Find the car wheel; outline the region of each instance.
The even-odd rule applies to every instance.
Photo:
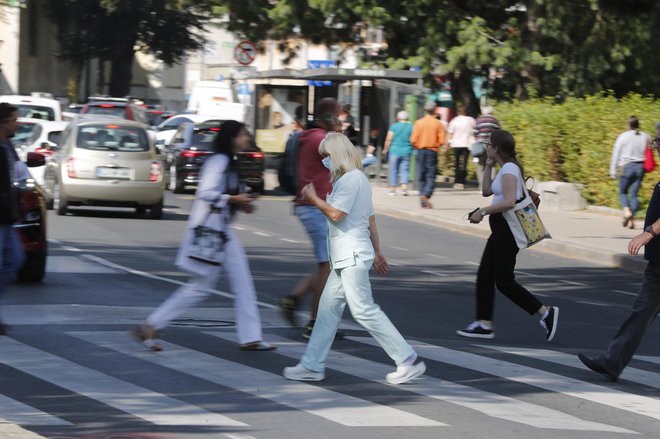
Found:
[[[145,206],[137,206],[136,209],[136,215],[141,216],[145,214],[147,209],[147,207]]]
[[[170,185],[172,188],[172,192],[176,194],[180,194],[184,193],[185,187],[184,181],[178,177],[178,176],[175,169],[173,174],[171,173],[170,181]]]
[[[47,252],[47,248],[42,249],[26,253],[26,259],[21,269],[16,273],[18,280],[25,282],[41,282],[45,275]]]
[[[163,199],[162,199],[157,203],[155,204],[150,207],[150,211],[149,218],[154,219],[162,219],[163,215]]]
[[[64,196],[61,192],[60,185],[55,183],[53,191],[53,207],[56,211],[57,215],[66,215],[68,206],[68,204]]]
[[[252,193],[256,193],[260,195],[263,195],[265,192],[264,182],[263,181],[252,185],[251,187]]]
[[[47,210],[53,210],[54,206],[54,187],[55,183],[53,181],[53,177],[48,174],[44,176],[44,184],[46,195],[46,204]]]

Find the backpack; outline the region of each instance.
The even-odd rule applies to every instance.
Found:
[[[288,139],[285,146],[285,151],[280,162],[278,173],[278,178],[281,189],[291,195],[297,195],[298,171],[298,148],[300,143],[299,138],[303,131],[296,131]]]

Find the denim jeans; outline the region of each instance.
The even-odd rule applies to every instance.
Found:
[[[24,252],[17,232],[12,225],[6,224],[0,224],[0,294],[1,296],[12,281],[16,272],[20,269],[24,261]]]
[[[410,155],[400,156],[395,155],[391,153],[389,155],[388,167],[389,165],[389,184],[392,188],[400,184],[409,184],[409,173]]]
[[[417,160],[419,187],[420,195],[430,197],[432,196],[434,187],[437,170],[437,152],[429,149],[420,149],[417,156]]]
[[[325,362],[343,314],[344,309],[347,303],[354,319],[370,333],[378,343],[393,360],[397,366],[413,354],[414,350],[404,339],[379,306],[373,300],[369,276],[369,272],[374,260],[363,261],[356,257],[356,265],[340,269],[333,269],[330,274],[321,297],[317,318],[313,329],[311,338],[307,345],[305,352],[300,362],[305,368],[317,372],[323,372],[325,368]]]
[[[638,194],[644,175],[643,162],[634,163],[632,162],[625,165],[623,172],[619,179],[619,196],[622,208],[630,207],[633,217],[639,208]],[[628,192],[630,189],[630,202],[628,199]]]
[[[295,213],[298,217],[303,225],[312,243],[317,263],[321,263],[328,262],[327,238],[328,234],[328,227],[325,215],[315,206],[300,205],[295,207]]]

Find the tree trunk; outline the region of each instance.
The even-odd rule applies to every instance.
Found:
[[[79,87],[81,83],[82,73],[82,65],[79,63],[73,61],[69,63],[69,67],[67,73],[67,83],[66,87],[67,93],[67,97],[71,103],[75,103],[80,102],[80,92]]]
[[[135,51],[135,45],[136,39],[129,36],[128,38],[118,38],[112,50],[111,57],[111,73],[109,91],[110,96],[117,97],[123,97],[130,94],[132,75],[132,67]]]
[[[468,116],[477,117],[480,113],[480,104],[474,93],[471,74],[465,70],[458,70],[451,74],[450,76],[452,87],[452,95],[455,105],[465,105]]]

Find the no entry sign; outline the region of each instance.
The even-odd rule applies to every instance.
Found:
[[[237,44],[234,50],[234,56],[237,62],[243,65],[248,65],[252,63],[256,57],[257,51],[255,44],[249,41],[242,41]]]

